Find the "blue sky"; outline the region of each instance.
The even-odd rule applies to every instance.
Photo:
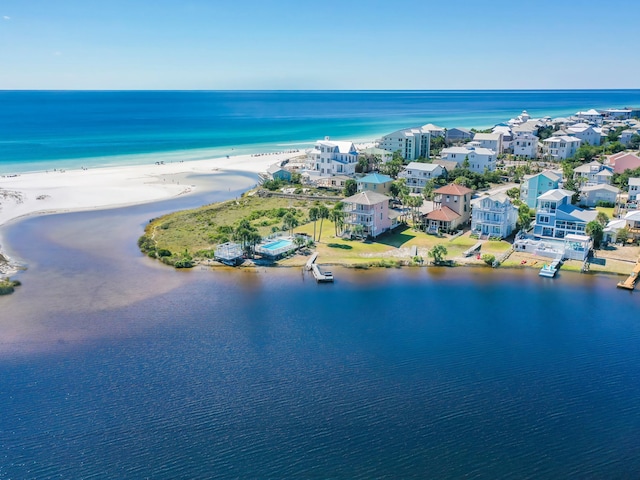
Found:
[[[493,89],[640,88],[640,63],[636,58],[640,39],[640,2],[636,0],[578,1],[540,0],[536,2],[503,1],[353,0],[296,1],[282,0],[153,0],[0,0],[0,89]]]

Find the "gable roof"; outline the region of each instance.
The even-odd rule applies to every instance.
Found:
[[[619,188],[609,185],[603,184],[599,184],[601,185],[586,186],[581,189],[584,192],[588,192],[601,190],[605,190],[616,194],[620,192]]]
[[[543,139],[543,143],[553,143],[561,141],[563,141],[567,143],[573,143],[577,142],[580,143],[581,139],[574,137],[563,135],[561,136],[553,136],[544,140]]]
[[[345,153],[343,154],[354,153],[358,153],[353,143],[348,141],[319,140],[315,144],[326,146],[333,148],[337,148],[339,153]]]
[[[501,139],[502,133],[498,132],[493,132],[495,133],[476,133],[474,136],[474,140],[478,140],[497,141]]]
[[[433,163],[439,165],[448,171],[450,171],[454,169],[459,165],[456,161],[442,160],[434,160]]]
[[[457,184],[452,183],[442,187],[434,191],[435,194],[456,195],[461,196],[472,192],[472,190],[464,186]]]
[[[267,172],[271,174],[278,173],[276,172],[283,171],[288,171],[281,167],[280,164],[274,164],[269,167],[268,166]]]
[[[471,146],[470,147],[462,146],[457,147],[453,147],[443,148],[441,151],[441,155],[452,154],[461,154],[468,155],[474,153],[481,155],[489,155],[487,156],[495,155],[496,152],[492,150],[487,148]]]
[[[344,203],[349,203],[363,205],[374,205],[385,202],[391,200],[391,198],[385,195],[374,192],[368,191],[363,191],[357,193],[354,195],[343,200]]]

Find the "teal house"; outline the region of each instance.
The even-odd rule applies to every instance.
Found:
[[[531,208],[535,208],[539,196],[551,190],[558,189],[559,187],[560,176],[552,171],[547,170],[535,175],[526,175],[523,177],[520,189],[520,199]]]
[[[287,182],[290,182],[292,177],[290,172],[279,165],[275,164],[266,169],[269,175],[273,180],[279,180]]]
[[[356,180],[358,192],[365,191],[371,191],[385,195],[389,194],[389,190],[393,179],[389,176],[377,173],[372,173]]]

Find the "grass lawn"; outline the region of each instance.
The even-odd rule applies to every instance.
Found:
[[[601,207],[599,206],[595,209],[599,212],[604,212],[611,220],[614,216],[614,207]]]

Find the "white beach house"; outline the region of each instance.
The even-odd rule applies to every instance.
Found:
[[[309,170],[316,172],[322,176],[345,175],[355,175],[355,167],[358,161],[358,152],[354,144],[348,141],[331,141],[329,137],[324,138],[326,139],[317,141],[314,148],[311,150],[307,151],[307,163]]]
[[[502,154],[503,150],[503,133],[499,131],[489,133],[476,133],[473,138],[473,142],[476,143],[480,147],[492,150],[498,155]]]
[[[472,145],[444,148],[441,152],[441,156],[443,160],[454,161],[460,166],[468,159],[470,170],[477,173],[482,173],[495,170],[497,153],[493,150]]]
[[[515,230],[518,213],[517,209],[512,203],[509,197],[503,193],[499,193],[494,195],[484,197],[475,202],[472,207],[471,230],[479,235],[484,236],[503,238],[508,237]]]
[[[407,187],[410,189],[411,193],[421,193],[428,181],[434,179],[441,177],[445,172],[444,168],[438,164],[430,163],[410,162],[398,175],[399,178],[405,178]]]
[[[511,143],[511,147],[513,155],[532,159],[537,157],[538,149],[538,137],[530,133],[521,133],[514,137]]]
[[[564,136],[553,136],[544,140],[543,141],[543,154],[548,157],[557,161],[573,157],[581,144],[581,140],[579,138],[566,135]]]
[[[578,181],[581,185],[588,186],[604,184],[611,184],[613,173],[613,169],[594,160],[592,162],[579,166],[574,169],[574,180]]]

